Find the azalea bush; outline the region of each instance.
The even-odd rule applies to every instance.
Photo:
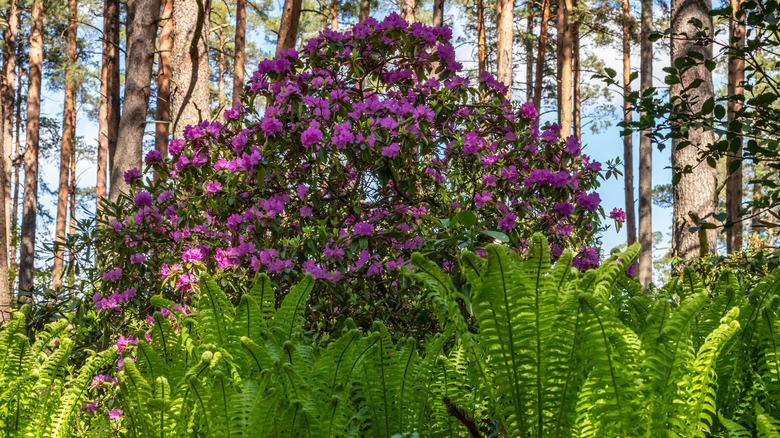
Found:
[[[583,269],[597,265],[596,233],[603,213],[597,192],[602,165],[582,154],[577,137],[561,138],[559,125],[539,126],[537,112],[529,103],[514,108],[505,97],[506,87],[486,73],[475,83],[460,73],[449,29],[407,23],[394,13],[381,22],[370,18],[344,33],[326,31],[305,43],[300,53],[292,49],[259,64],[237,106],[225,112],[225,122],[208,121],[185,128],[184,139],[172,140],[167,158],[154,150],[145,157],[146,167],[125,173],[132,191],[103,209],[98,256],[101,283],[93,299],[97,310],[118,314],[123,307],[149,314],[148,297],[161,293],[176,300],[186,313],[192,285],[203,270],[211,273],[231,295],[258,273],[268,274],[278,290],[285,290],[308,273],[318,280],[310,302],[320,323],[348,313],[361,328],[381,317],[390,327],[432,319],[418,288],[398,273],[399,267],[408,266],[411,253],[417,250],[451,270],[461,249],[499,241],[522,253],[534,231],[547,233],[556,258],[566,247],[576,251],[575,265]]]

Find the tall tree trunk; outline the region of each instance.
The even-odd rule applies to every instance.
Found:
[[[161,9],[161,27],[159,39],[159,62],[157,80],[157,94],[155,118],[155,149],[165,157],[168,153],[168,147],[170,126],[171,90],[171,54],[173,46],[173,22],[172,18],[173,0],[162,0]]]
[[[69,186],[70,199],[69,203],[70,207],[69,235],[71,236],[75,235],[76,217],[76,198],[77,192],[76,175],[75,177],[77,160],[76,155],[76,147],[71,148],[70,165],[70,182]],[[68,284],[72,289],[74,282],[74,275],[72,270],[68,280]],[[75,256],[72,250],[69,253],[69,261],[72,265]]]
[[[496,6],[497,18],[497,39],[496,43],[497,55],[496,61],[497,67],[497,80],[505,84],[508,88],[507,99],[511,99],[511,94],[513,71],[512,59],[513,43],[513,24],[514,0],[497,0]]]
[[[572,115],[572,51],[573,41],[570,21],[572,13],[572,0],[558,0],[557,22],[558,70],[558,93],[559,103],[558,122],[561,126],[561,133],[564,138],[571,135]]]
[[[673,254],[685,261],[705,253],[716,254],[716,230],[707,230],[705,239],[700,240],[698,234],[689,232],[689,226],[696,225],[691,218],[691,213],[701,218],[715,212],[717,205],[716,185],[717,181],[717,170],[699,161],[698,152],[714,142],[714,132],[694,128],[689,131],[687,138],[692,144],[678,150],[680,139],[674,139],[672,146],[672,164],[675,173],[689,166],[693,168],[692,173],[683,175],[680,181],[673,189],[674,212],[673,217]],[[711,7],[711,0],[673,0],[671,4],[671,25],[675,35],[684,34],[693,35],[700,31],[690,21],[695,19],[700,21],[706,29],[712,29],[712,20],[709,14]],[[683,89],[697,79],[704,81],[700,86],[688,91],[688,96],[685,100],[690,106],[690,111],[696,112],[700,111],[704,102],[714,96],[711,72],[702,64],[685,71],[680,78],[682,82],[671,86],[671,96],[680,96]],[[671,42],[671,62],[692,52],[697,52],[702,56],[704,61],[712,60],[712,47],[696,45],[694,40],[673,35]],[[703,244],[709,245],[704,249]]]
[[[580,51],[580,22],[579,18],[572,19],[572,28],[573,50],[572,59],[573,81],[573,125],[574,135],[578,138],[582,137],[581,128],[581,74]],[[578,6],[575,0],[575,10]]]
[[[535,10],[535,0],[528,0],[526,23],[526,30],[528,34],[525,45],[526,57],[526,102],[532,102],[533,100],[533,35]]]
[[[276,50],[277,58],[281,52],[290,48],[294,48],[296,43],[301,12],[302,0],[285,0],[281,18]]]
[[[443,14],[444,4],[444,0],[434,0],[433,7],[432,27],[439,27],[443,26],[444,22]]]
[[[235,57],[234,64],[233,89],[231,97],[233,105],[238,102],[244,87],[245,44],[246,26],[247,14],[246,16],[247,0],[237,0],[236,13],[236,30],[234,40]]]
[[[330,27],[332,31],[338,31],[338,13],[339,9],[338,0],[331,0],[330,8],[329,12],[330,18],[331,24],[330,22]]]
[[[108,190],[107,183],[107,172],[112,166],[115,154],[119,120],[119,110],[120,106],[119,95],[120,86],[119,79],[119,0],[104,0],[102,64],[101,71],[101,100],[99,108],[99,133],[97,158],[96,202],[99,209],[102,201],[106,198]]]
[[[652,155],[653,149],[649,130],[643,130],[640,134],[639,159],[639,203],[638,207],[639,219],[639,242],[642,247],[639,258],[639,267],[638,271],[640,283],[646,288],[652,280],[652,246],[653,242],[652,219]],[[640,84],[642,95],[652,86],[652,77],[653,47],[649,37],[653,29],[652,12],[653,5],[651,0],[641,0],[642,9],[641,14],[641,61]]]
[[[400,16],[409,23],[412,23],[416,21],[415,14],[415,0],[401,0],[401,5]]]
[[[214,118],[219,119],[225,105],[225,83],[224,79],[225,71],[225,57],[224,53],[225,47],[225,39],[224,28],[220,27],[218,34],[219,41],[218,70],[218,112]]]
[[[133,41],[133,28],[132,24],[134,19],[136,10],[135,5],[135,0],[126,0],[126,10],[125,33],[125,66],[132,65],[129,63],[130,59],[130,49],[131,41]]]
[[[477,16],[478,24],[477,22],[478,42],[478,70],[480,74],[487,71],[486,50],[485,18],[484,15],[484,0],[477,0]]]
[[[53,263],[51,288],[57,291],[62,285],[62,274],[64,263],[64,245],[66,231],[67,211],[69,184],[69,174],[71,166],[70,160],[74,146],[76,118],[76,87],[73,69],[77,61],[77,19],[78,9],[77,0],[68,0],[68,28],[66,34],[66,56],[67,64],[65,75],[63,122],[57,209],[55,232],[55,249]]]
[[[626,221],[625,226],[627,234],[627,242],[629,246],[636,242],[636,225],[634,199],[633,154],[633,144],[631,135],[625,135],[623,138],[624,154],[624,189],[626,209]],[[630,8],[628,0],[622,0],[622,32],[623,66],[623,92],[624,100],[623,104],[624,120],[627,124],[632,121],[631,105],[628,99],[628,95],[631,91],[630,80],[631,71],[630,56],[631,31],[630,26]]]
[[[6,182],[5,202],[6,208],[6,229],[7,235],[10,239],[10,212],[11,192],[12,152],[15,101],[16,63],[18,15],[18,9],[17,0],[10,0],[7,12],[7,19],[8,25],[4,31],[3,37],[5,42],[5,48],[3,60],[5,87],[1,90],[2,94],[3,107],[0,111],[4,115],[1,124],[4,129],[0,133],[0,141],[3,145],[4,149],[3,159]]]
[[[18,73],[17,78],[17,90],[16,95],[20,97],[16,101],[15,134],[14,162],[13,165],[14,170],[11,224],[11,241],[9,253],[10,261],[10,270],[16,274],[15,277],[18,277],[17,266],[18,268],[16,255],[18,242],[18,206],[20,171],[22,159],[20,152],[21,113],[22,79],[22,61],[17,64]],[[13,289],[13,281],[11,281],[10,288]],[[17,52],[17,59],[19,54]]]
[[[541,114],[542,93],[545,64],[545,56],[548,40],[548,27],[550,11],[550,0],[542,0],[542,17],[540,27],[539,47],[537,56],[536,69],[536,76],[533,97],[533,104],[539,111]]]
[[[209,102],[209,67],[208,63],[210,0],[175,0],[173,7],[173,79],[172,102],[173,124],[174,136],[178,138],[182,137],[183,130],[188,125],[195,125],[209,118],[210,113]]]
[[[371,4],[371,0],[360,0],[360,5],[358,21],[361,22],[363,21],[370,16]]]
[[[115,201],[121,193],[129,193],[129,184],[125,181],[124,172],[134,168],[142,169],[143,138],[145,129],[147,108],[150,95],[150,86],[155,48],[155,39],[157,31],[157,23],[160,12],[160,0],[135,0],[135,15],[132,26],[133,39],[130,45],[129,64],[135,67],[127,70],[122,115],[120,122],[119,135],[117,146],[117,156],[111,171],[111,184],[109,194],[109,200]]]
[[[743,139],[741,135],[734,135],[730,140],[730,154],[727,160],[727,169],[728,173],[726,200],[728,216],[728,220],[733,224],[727,233],[727,253],[741,251],[742,246],[744,226],[740,219],[742,207],[743,191],[743,172],[741,164]],[[728,96],[742,95],[745,91],[742,83],[745,79],[745,63],[743,57],[733,56],[728,59]],[[744,15],[738,18],[736,14],[740,9],[743,0],[730,0],[732,11],[729,27],[729,41],[733,42],[733,48],[740,49],[745,45],[745,20]],[[728,104],[728,122],[733,121],[737,112],[741,109],[743,102],[731,99]],[[736,167],[732,173],[732,167]]]
[[[43,0],[35,0],[32,5],[28,72],[26,141],[25,146],[23,216],[22,224],[19,275],[19,287],[21,291],[21,299],[28,302],[31,298],[31,290],[34,285],[34,271],[37,207],[39,134],[40,124],[41,89],[42,62],[43,58],[43,42],[42,35],[44,18],[43,13]]]

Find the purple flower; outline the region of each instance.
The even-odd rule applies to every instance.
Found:
[[[180,139],[175,139],[169,142],[168,150],[170,155],[172,156],[177,155],[182,151],[184,143],[184,140]]]
[[[599,256],[597,248],[593,247],[586,249],[583,245],[580,255],[573,258],[572,262],[572,266],[582,271],[584,271],[588,269],[597,267],[599,262]]]
[[[574,206],[568,202],[564,201],[565,202],[557,203],[555,204],[554,209],[559,212],[562,216],[567,217],[571,215],[574,210]]]
[[[135,168],[129,170],[124,172],[124,179],[127,184],[131,184],[137,180],[141,178],[141,173],[139,169]]]
[[[564,151],[568,153],[573,156],[579,155],[580,150],[580,144],[579,139],[575,136],[569,136],[566,141]]]
[[[476,193],[475,196],[475,203],[478,208],[481,208],[486,204],[491,201],[492,201],[492,194],[488,191],[486,190],[481,193]]]
[[[304,206],[300,208],[300,213],[301,217],[312,217],[313,213],[312,208],[309,206]]]
[[[481,147],[485,145],[485,140],[476,133],[472,131],[466,134],[464,140],[464,144],[463,148],[464,154],[469,155],[476,155]]]
[[[315,122],[312,122],[309,128],[304,131],[301,135],[301,142],[304,147],[309,147],[315,144],[320,142],[323,136],[322,132],[319,128],[319,123]]]
[[[216,193],[222,190],[222,186],[220,182],[218,181],[213,181],[211,182],[207,182],[206,185],[206,192],[207,194],[211,194]]]
[[[116,410],[107,410],[108,415],[110,420],[116,420],[120,419],[123,415],[123,411],[119,409],[114,409]]]
[[[126,348],[133,347],[137,344],[138,340],[129,335],[126,339],[123,335],[120,335],[116,343],[117,348],[117,352],[120,353]]]
[[[103,274],[103,279],[105,280],[109,280],[113,282],[114,282],[118,281],[122,274],[122,270],[121,268],[117,268]]]
[[[189,262],[198,262],[202,260],[203,256],[200,248],[196,247],[197,248],[192,248],[186,251],[182,255],[182,261],[186,263]]]
[[[497,177],[494,175],[490,174],[486,174],[482,176],[482,180],[485,185],[490,186],[496,186]]]
[[[506,233],[510,232],[516,226],[516,222],[517,216],[513,213],[507,213],[500,219],[499,223],[499,227]]]
[[[134,204],[137,206],[151,205],[153,202],[153,198],[151,194],[145,191],[142,191],[137,194],[134,199]]]
[[[616,208],[615,209],[614,207],[609,216],[610,218],[615,220],[621,223],[624,223],[626,219],[626,214],[624,210]]]
[[[359,222],[354,225],[353,230],[354,235],[359,236],[363,236],[368,237],[373,236],[374,232],[374,225],[364,222]]]
[[[626,269],[626,275],[633,277],[637,276],[636,275],[636,270],[637,264],[635,263],[631,263]]]
[[[528,103],[524,103],[520,108],[520,117],[524,119],[533,120],[537,118],[538,114],[537,110],[532,104]]]
[[[144,262],[146,260],[146,256],[143,254],[135,254],[130,256],[130,258],[131,264],[135,264]]]
[[[161,153],[156,150],[152,150],[146,155],[145,159],[145,163],[150,164],[158,163],[162,161],[163,157]]]
[[[394,158],[400,154],[400,147],[399,143],[392,143],[391,145],[383,147],[382,151],[382,155],[390,158]]]
[[[270,116],[266,116],[261,124],[261,128],[262,128],[266,135],[273,135],[278,132],[281,132],[283,128],[283,124],[275,118]]]
[[[601,200],[597,192],[593,192],[589,194],[584,193],[578,197],[576,201],[579,206],[591,212],[595,212],[599,205]]]

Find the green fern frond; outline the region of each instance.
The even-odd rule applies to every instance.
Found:
[[[227,331],[230,323],[233,319],[233,314],[234,308],[227,298],[224,292],[210,276],[204,273],[200,277],[197,319],[201,335],[205,344],[212,344],[220,348],[224,348],[229,341]]]
[[[289,293],[284,299],[280,307],[274,315],[271,326],[273,330],[285,340],[290,339],[295,330],[300,328],[303,323],[303,313],[305,309],[305,304],[314,285],[314,279],[311,274],[307,274],[298,284],[292,287]]]
[[[751,432],[746,428],[736,422],[726,418],[719,414],[718,417],[720,423],[727,432],[729,438],[752,438],[753,436]]]

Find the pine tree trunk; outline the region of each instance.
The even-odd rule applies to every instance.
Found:
[[[514,0],[497,0],[496,6],[497,18],[497,38],[496,42],[497,56],[496,61],[497,67],[497,80],[508,86],[507,99],[511,99],[511,94],[513,71],[512,59],[513,43],[513,24]]]
[[[155,40],[160,10],[160,0],[135,0],[135,15],[132,26],[133,39],[130,44],[129,58],[132,68],[127,70],[126,77],[122,116],[120,122],[117,154],[111,173],[111,182],[109,194],[109,199],[115,201],[121,193],[129,193],[130,185],[125,181],[124,173],[134,168],[142,169],[143,138],[145,129],[147,109],[150,95],[150,86],[155,48]]]
[[[330,15],[330,27],[332,31],[338,31],[338,10],[339,12],[338,0],[331,0],[329,15]]]
[[[160,21],[161,26],[159,40],[159,60],[157,80],[157,94],[155,118],[155,149],[165,157],[168,153],[168,146],[170,130],[171,86],[171,53],[173,45],[173,40],[172,36],[173,28],[172,12],[173,8],[173,0],[162,0]]]
[[[71,150],[70,163],[70,182],[69,186],[70,199],[69,203],[70,207],[69,235],[71,236],[75,235],[76,217],[76,198],[77,192],[76,175],[75,177],[77,160],[76,155],[76,149],[74,146]],[[74,274],[71,270],[68,281],[68,285],[72,288],[74,283]],[[75,256],[73,251],[69,251],[69,261],[72,265]]]
[[[244,87],[245,49],[246,22],[247,18],[246,14],[247,4],[247,0],[237,0],[236,13],[236,29],[234,41],[235,55],[234,65],[233,88],[231,97],[233,105],[237,103]]]
[[[101,100],[99,108],[99,133],[97,158],[96,202],[99,209],[102,201],[106,198],[108,190],[107,183],[107,173],[110,168],[115,156],[119,117],[119,52],[118,48],[119,40],[119,0],[104,0],[103,38],[101,77]]]
[[[432,27],[439,27],[443,26],[444,22],[443,14],[444,4],[444,0],[434,0],[433,7]]]
[[[557,14],[558,24],[558,33],[557,37],[558,53],[558,93],[559,103],[558,122],[561,126],[561,135],[565,138],[571,134],[572,116],[572,51],[573,41],[570,22],[572,13],[572,0],[558,0],[558,10]]]
[[[740,219],[742,207],[743,191],[743,172],[741,164],[743,139],[741,135],[734,135],[730,140],[730,154],[727,160],[727,172],[736,167],[734,171],[728,174],[726,199],[728,219],[733,224],[727,233],[727,253],[740,251],[742,246],[744,226]],[[745,92],[742,83],[745,79],[745,63],[743,58],[735,56],[728,59],[728,96],[740,95]],[[737,18],[736,13],[740,9],[743,0],[730,0],[732,11],[729,27],[729,41],[735,41],[734,48],[742,48],[745,43],[745,22],[744,16]],[[742,102],[731,99],[728,104],[728,122],[733,121],[737,112],[742,108]]]
[[[653,149],[649,131],[645,130],[640,133],[639,160],[639,188],[638,192],[639,198],[638,206],[639,220],[639,242],[642,247],[639,258],[638,272],[640,283],[646,288],[652,280],[652,246],[653,242],[652,219],[652,155]],[[652,0],[642,0],[641,23],[641,64],[640,85],[642,94],[652,86],[652,78],[653,46],[649,38],[653,29],[652,12]]]
[[[29,53],[27,103],[27,116],[24,169],[24,191],[19,273],[19,286],[22,300],[27,301],[31,300],[31,290],[34,286],[35,252],[37,208],[39,133],[40,126],[41,84],[43,53],[43,41],[42,37],[44,17],[43,12],[43,0],[35,0],[32,5]]]
[[[16,95],[20,97],[16,101],[15,133],[14,164],[13,188],[11,223],[11,234],[9,255],[10,259],[10,270],[15,273],[14,277],[18,277],[18,266],[16,257],[18,241],[18,215],[20,171],[22,160],[20,153],[21,112],[22,80],[22,62],[17,62],[17,91]],[[10,287],[13,291],[14,285],[13,279],[10,283]],[[17,59],[19,54],[17,52]]]
[[[526,30],[528,34],[525,45],[526,55],[526,102],[533,102],[533,42],[532,43],[534,26],[535,6],[535,0],[529,0],[528,2],[526,22]]]
[[[224,53],[225,47],[225,39],[224,28],[220,27],[218,34],[219,43],[218,68],[218,112],[215,117],[218,121],[225,105],[225,83],[224,79],[225,71],[225,57]]]
[[[0,123],[3,127],[0,137],[4,150],[3,158],[6,183],[5,201],[6,209],[6,231],[9,238],[6,244],[10,244],[10,211],[11,194],[12,152],[15,101],[16,63],[18,15],[18,9],[17,0],[10,0],[7,12],[7,19],[8,25],[4,31],[3,36],[5,44],[3,63],[5,85],[1,91],[3,106],[0,111],[3,115],[3,119]]]
[[[636,225],[634,199],[633,154],[633,144],[631,135],[623,135],[624,157],[624,186],[626,221],[625,226],[627,234],[627,242],[629,246],[636,242]],[[631,105],[627,98],[628,94],[631,92],[630,81],[631,70],[630,57],[630,45],[631,41],[630,28],[630,8],[628,0],[622,0],[622,38],[623,60],[623,91],[624,101],[623,105],[624,119],[625,123],[630,123],[632,119],[631,109]]]
[[[478,24],[477,22],[478,42],[478,70],[480,74],[487,71],[486,56],[486,39],[485,28],[484,5],[484,0],[477,0],[477,16]]]
[[[69,183],[70,161],[74,146],[76,117],[76,87],[73,69],[77,60],[77,17],[78,9],[77,0],[68,0],[68,28],[66,34],[66,56],[67,64],[64,81],[65,80],[62,140],[61,147],[59,182],[56,220],[55,225],[55,250],[53,262],[51,288],[57,291],[62,285],[62,274],[64,263],[64,245],[66,230],[67,210]]]
[[[172,70],[173,78],[172,103],[173,125],[174,137],[181,138],[185,127],[189,125],[196,125],[210,116],[209,97],[209,64],[208,64],[210,0],[175,0],[173,7],[173,49]]]
[[[415,0],[401,0],[400,16],[410,24],[416,21],[415,14]]]
[[[578,138],[582,138],[581,127],[581,75],[580,52],[580,20],[575,18],[572,22],[573,50],[572,59],[573,81],[573,125],[574,135]]]
[[[294,48],[296,43],[301,12],[302,0],[285,0],[282,15],[280,21],[280,27],[276,50],[277,58],[281,52],[290,48]]]
[[[361,22],[363,21],[370,16],[371,6],[371,0],[360,0],[360,7],[358,21]]]
[[[675,174],[689,165],[693,168],[692,173],[683,175],[680,181],[673,189],[674,212],[673,217],[673,254],[685,261],[705,253],[716,254],[716,230],[707,230],[705,242],[700,242],[698,234],[689,232],[689,227],[696,225],[690,216],[692,213],[702,219],[716,210],[717,204],[716,186],[717,182],[717,170],[699,161],[698,151],[713,143],[714,139],[713,131],[693,128],[688,132],[689,146],[677,150],[681,139],[674,139],[672,146],[672,164]],[[684,34],[695,35],[699,30],[689,22],[693,19],[700,20],[705,29],[712,29],[712,20],[709,14],[711,7],[711,0],[673,0],[671,4],[671,24],[675,35]],[[686,101],[690,106],[690,111],[697,112],[701,110],[703,103],[714,95],[711,72],[705,68],[703,63],[680,74],[681,83],[671,86],[671,96],[680,96],[683,89],[697,79],[702,79],[702,85],[689,91]],[[696,45],[692,39],[673,36],[671,42],[671,61],[696,51],[707,61],[712,59],[712,47]],[[708,244],[707,248],[703,248],[703,243]]]
[[[533,99],[533,104],[539,111],[541,114],[542,93],[545,62],[545,56],[548,40],[548,27],[550,12],[550,0],[542,0],[542,17],[540,27],[539,47],[537,56],[536,69],[536,77],[534,87]]]

